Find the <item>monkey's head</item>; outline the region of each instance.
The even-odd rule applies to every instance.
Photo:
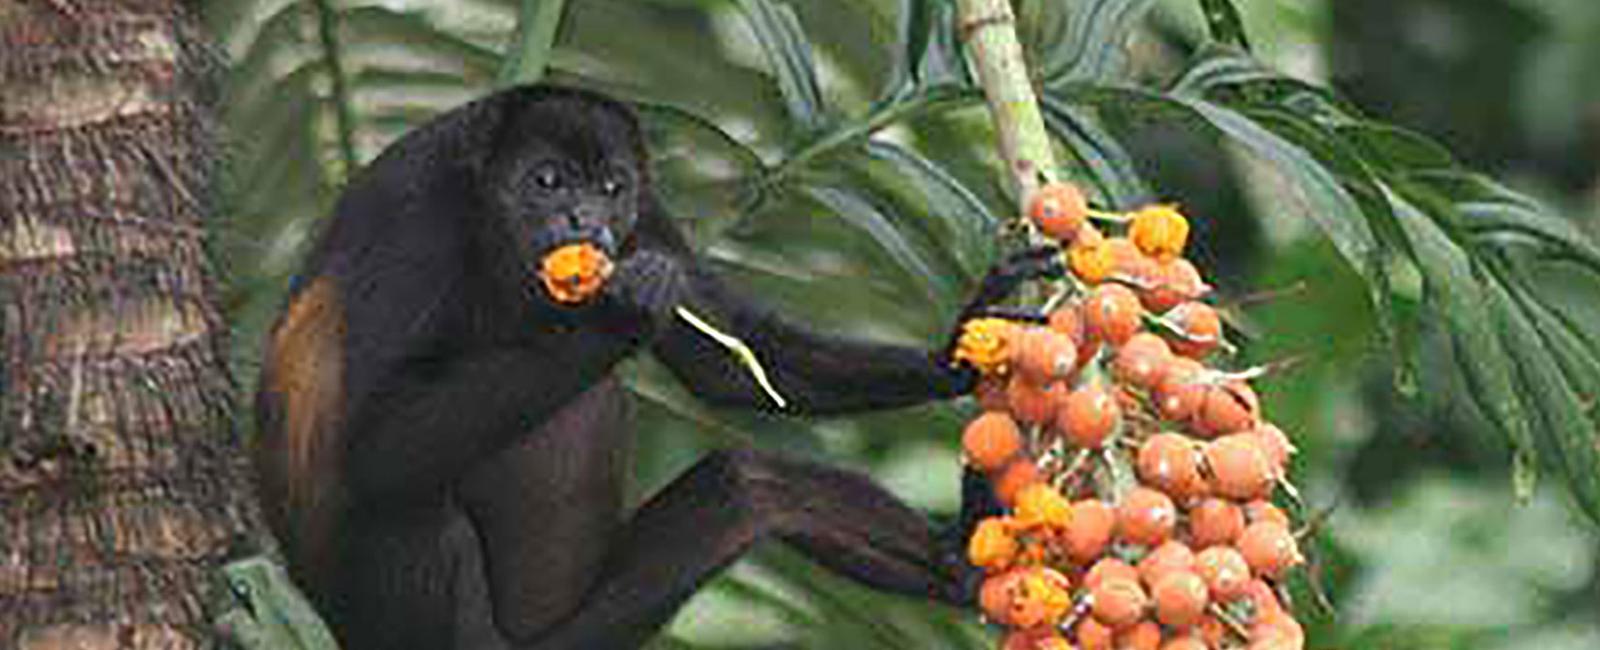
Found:
[[[527,275],[535,274],[543,257],[560,246],[578,243],[589,243],[614,258],[630,239],[637,221],[641,195],[647,188],[639,129],[631,111],[619,103],[582,91],[537,87],[514,92],[506,106],[502,122],[480,178],[482,193],[489,204],[491,236],[501,236]]]

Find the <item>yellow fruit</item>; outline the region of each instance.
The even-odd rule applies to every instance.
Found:
[[[992,572],[1005,569],[1011,565],[1019,553],[1021,546],[1012,531],[1013,523],[1002,517],[990,517],[981,521],[974,531],[968,543],[968,560],[975,566],[981,567]]]
[[[981,318],[970,320],[963,324],[953,357],[957,361],[969,363],[982,374],[991,375],[1004,371],[1010,359],[1019,326],[1007,320],[995,318]]]
[[[1015,522],[1023,528],[1044,528],[1061,529],[1068,526],[1072,518],[1072,504],[1054,488],[1043,481],[1026,486],[1018,493],[1014,513]]]
[[[1109,277],[1115,267],[1115,259],[1108,241],[1093,225],[1084,224],[1067,253],[1069,268],[1082,281],[1091,285],[1098,285]]]
[[[1158,205],[1144,208],[1134,214],[1130,226],[1129,235],[1140,251],[1159,260],[1170,259],[1182,254],[1189,234],[1189,225],[1187,219],[1172,205]]]

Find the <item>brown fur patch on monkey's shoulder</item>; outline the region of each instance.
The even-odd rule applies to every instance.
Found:
[[[285,546],[298,579],[328,575],[324,569],[332,559],[329,546],[343,507],[342,482],[338,474],[343,447],[345,315],[337,283],[331,276],[318,276],[293,295],[269,337],[257,400],[259,430],[256,458],[264,508],[274,532]]]

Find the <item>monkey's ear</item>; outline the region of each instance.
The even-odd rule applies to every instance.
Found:
[[[338,474],[343,444],[339,438],[344,411],[345,314],[336,281],[328,275],[306,280],[272,331],[263,364],[257,407],[260,426],[256,448],[263,500],[269,521],[298,567],[313,569],[308,575],[327,575],[315,570],[326,558],[327,544],[335,533],[330,527],[339,510],[342,497]]]

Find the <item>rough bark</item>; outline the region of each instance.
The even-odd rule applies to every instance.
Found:
[[[226,366],[226,328],[213,301],[216,292],[203,241],[211,163],[209,57],[197,28],[180,3],[161,0],[0,0],[0,648],[190,648],[216,645],[210,621],[227,594],[215,567],[253,531],[255,516],[233,424],[233,389]]]

